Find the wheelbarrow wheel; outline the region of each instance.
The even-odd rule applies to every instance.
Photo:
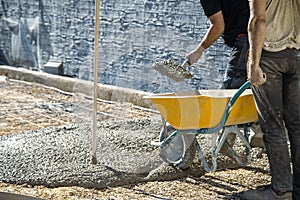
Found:
[[[160,155],[163,161],[172,164],[177,167],[183,170],[184,170],[190,167],[195,157],[196,151],[196,139],[195,135],[191,134],[177,134],[170,142],[170,143],[165,146],[161,148]],[[168,133],[166,137],[172,133],[177,130],[174,129],[170,131],[170,129],[168,126]]]

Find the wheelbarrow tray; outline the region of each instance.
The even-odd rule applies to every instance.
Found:
[[[220,122],[223,116],[227,106],[231,106],[231,111],[226,121],[225,126],[249,123],[258,121],[258,117],[253,96],[251,89],[246,89],[238,98],[232,106],[228,104],[230,100],[237,91],[234,89],[224,89],[220,90],[205,90],[189,91],[174,93],[165,93],[146,96],[143,98],[149,99],[154,104],[156,108],[165,119],[169,123],[178,130],[182,130],[206,128],[212,128],[217,126]]]

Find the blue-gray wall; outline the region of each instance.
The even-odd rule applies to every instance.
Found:
[[[185,1],[175,0],[145,0],[141,1],[135,0],[101,0],[100,5],[99,64],[99,82],[106,84],[153,92],[166,92],[190,89],[211,88],[218,88],[222,80],[228,57],[228,50],[221,39],[206,52],[198,63],[192,66],[190,70],[196,77],[183,83],[175,83],[167,78],[162,76],[152,69],[152,63],[167,59],[172,59],[182,62],[185,55],[197,45],[207,29],[209,25],[198,0],[189,0]],[[49,61],[63,62],[65,75],[87,80],[93,80],[94,24],[95,20],[94,1],[90,0],[1,0],[0,10],[2,17],[0,21],[1,30],[0,35],[0,59],[6,58],[9,64],[18,67],[26,67],[34,70],[43,69],[43,65]]]

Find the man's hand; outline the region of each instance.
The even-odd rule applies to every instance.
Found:
[[[264,84],[266,81],[266,75],[259,66],[260,65],[256,65],[248,64],[247,67],[247,75],[250,82],[253,86],[258,86]]]
[[[197,47],[197,48],[193,50],[184,57],[189,61],[190,66],[191,65],[197,62],[200,58],[202,54],[205,49],[201,46]]]

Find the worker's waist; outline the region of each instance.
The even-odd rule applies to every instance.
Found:
[[[238,39],[241,38],[248,36],[248,34],[244,33],[240,34],[238,34],[237,37]]]

